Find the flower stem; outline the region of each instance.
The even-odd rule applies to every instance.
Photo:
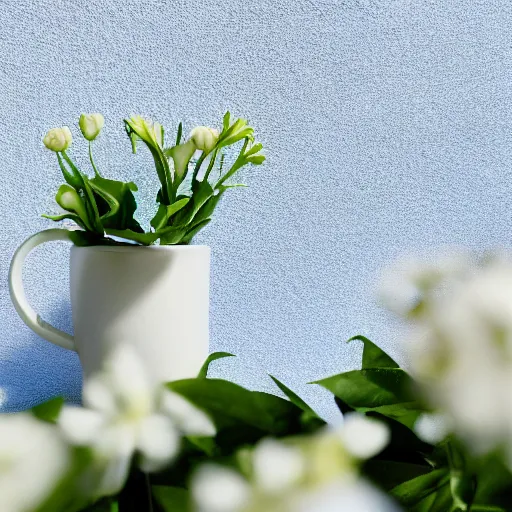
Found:
[[[203,152],[200,156],[196,163],[195,167],[193,171],[192,180],[193,181],[197,180],[197,176],[200,168],[202,164],[206,157],[205,153]]]
[[[98,177],[102,177],[101,176],[94,162],[92,152],[92,141],[89,141],[89,155],[90,161],[96,176]]]
[[[145,478],[146,490],[148,498],[148,507],[149,505],[148,511],[150,512],[154,512],[153,503],[152,493],[151,486],[150,477],[148,473],[144,473]]]
[[[219,150],[215,149],[210,159],[209,165],[206,172],[205,171],[204,180],[207,180],[216,160],[218,151]]]
[[[119,512],[154,512],[149,475],[135,469],[131,473],[126,483],[119,496]]]

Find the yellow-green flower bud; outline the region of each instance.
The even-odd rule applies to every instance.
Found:
[[[45,146],[52,151],[57,152],[61,152],[66,150],[70,146],[72,141],[72,137],[71,132],[69,128],[65,126],[61,128],[54,128],[48,131],[43,140]]]
[[[76,214],[79,216],[86,226],[90,228],[87,212],[83,200],[74,188],[66,184],[60,186],[56,195],[56,202],[65,210]]]
[[[91,114],[81,114],[79,122],[79,126],[82,133],[85,138],[90,141],[94,140],[98,136],[102,129],[104,125],[104,118],[102,114],[98,113]]]
[[[219,133],[216,129],[204,126],[198,126],[193,129],[190,133],[189,138],[195,144],[196,148],[207,153],[211,152],[217,143],[219,137]]]

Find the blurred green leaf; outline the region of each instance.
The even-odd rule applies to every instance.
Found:
[[[152,486],[153,495],[158,503],[162,508],[164,512],[191,512],[191,502],[188,490],[183,488],[166,486]]]
[[[364,346],[363,350],[362,365],[362,369],[379,368],[399,368],[399,365],[393,359],[366,337],[361,335],[357,335],[350,338],[347,342],[355,340],[363,342]]]
[[[31,411],[35,416],[41,420],[52,423],[56,422],[60,414],[60,412],[64,404],[64,397],[56,397],[51,399],[32,408]]]
[[[450,488],[450,475],[448,469],[438,469],[404,482],[391,490],[390,494],[403,506],[409,511],[414,512],[449,512],[453,503]]]
[[[86,496],[83,487],[83,482],[82,477],[89,468],[92,460],[92,456],[89,450],[84,448],[76,448],[72,449],[71,465],[61,480],[50,495],[44,500],[34,512],[76,512],[81,511],[96,504],[89,496]]]
[[[397,486],[412,479],[433,472],[431,467],[420,464],[390,460],[383,460],[378,458],[372,459],[365,462],[362,467],[362,473],[374,483],[387,492]]]
[[[207,378],[209,367],[212,362],[216,360],[228,357],[237,357],[233,354],[229,353],[219,351],[221,352],[215,352],[210,354],[202,366],[198,374],[197,378]]]

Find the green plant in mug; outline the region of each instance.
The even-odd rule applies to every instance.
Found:
[[[126,131],[131,140],[133,152],[137,151],[137,142],[142,141],[153,157],[160,185],[156,198],[158,209],[151,221],[151,229],[146,232],[134,217],[137,205],[133,192],[137,191],[137,186],[132,182],[125,182],[108,179],[101,175],[93,159],[92,144],[103,128],[104,120],[101,114],[82,114],[79,121],[80,132],[88,142],[90,163],[94,171],[94,177],[90,178],[82,172],[67,153],[72,141],[71,133],[68,127],[54,128],[47,133],[43,141],[46,147],[56,153],[66,184],[61,185],[56,195],[56,201],[66,212],[60,215],[43,215],[55,222],[70,218],[83,230],[73,232],[74,243],[81,245],[120,243],[110,239],[109,235],[144,245],[151,245],[159,240],[162,245],[188,244],[196,234],[210,222],[214,210],[226,190],[240,185],[229,184],[228,180],[247,164],[260,165],[266,158],[261,152],[262,144],[254,141],[254,130],[243,118],[232,121],[228,111],[224,116],[222,130],[201,126],[195,127],[184,141],[182,123],[179,124],[174,145],[166,147],[164,143],[164,127],[158,123],[136,116],[124,120]],[[238,156],[228,168],[224,169],[224,149],[240,143]],[[218,178],[212,179],[213,168],[218,168]],[[193,159],[196,152],[200,152],[197,159]]]

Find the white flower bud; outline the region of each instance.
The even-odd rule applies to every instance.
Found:
[[[57,152],[61,152],[66,150],[71,144],[72,140],[72,136],[69,128],[65,126],[61,128],[54,128],[48,131],[43,140],[45,146],[52,151]]]
[[[98,113],[92,114],[81,114],[79,122],[79,126],[82,133],[85,138],[90,141],[94,140],[98,136],[102,129],[104,125],[104,118],[102,114]]]
[[[215,146],[217,142],[219,137],[219,133],[216,129],[203,126],[196,127],[190,132],[189,139],[192,140],[198,150],[204,151],[206,153],[210,153]]]

